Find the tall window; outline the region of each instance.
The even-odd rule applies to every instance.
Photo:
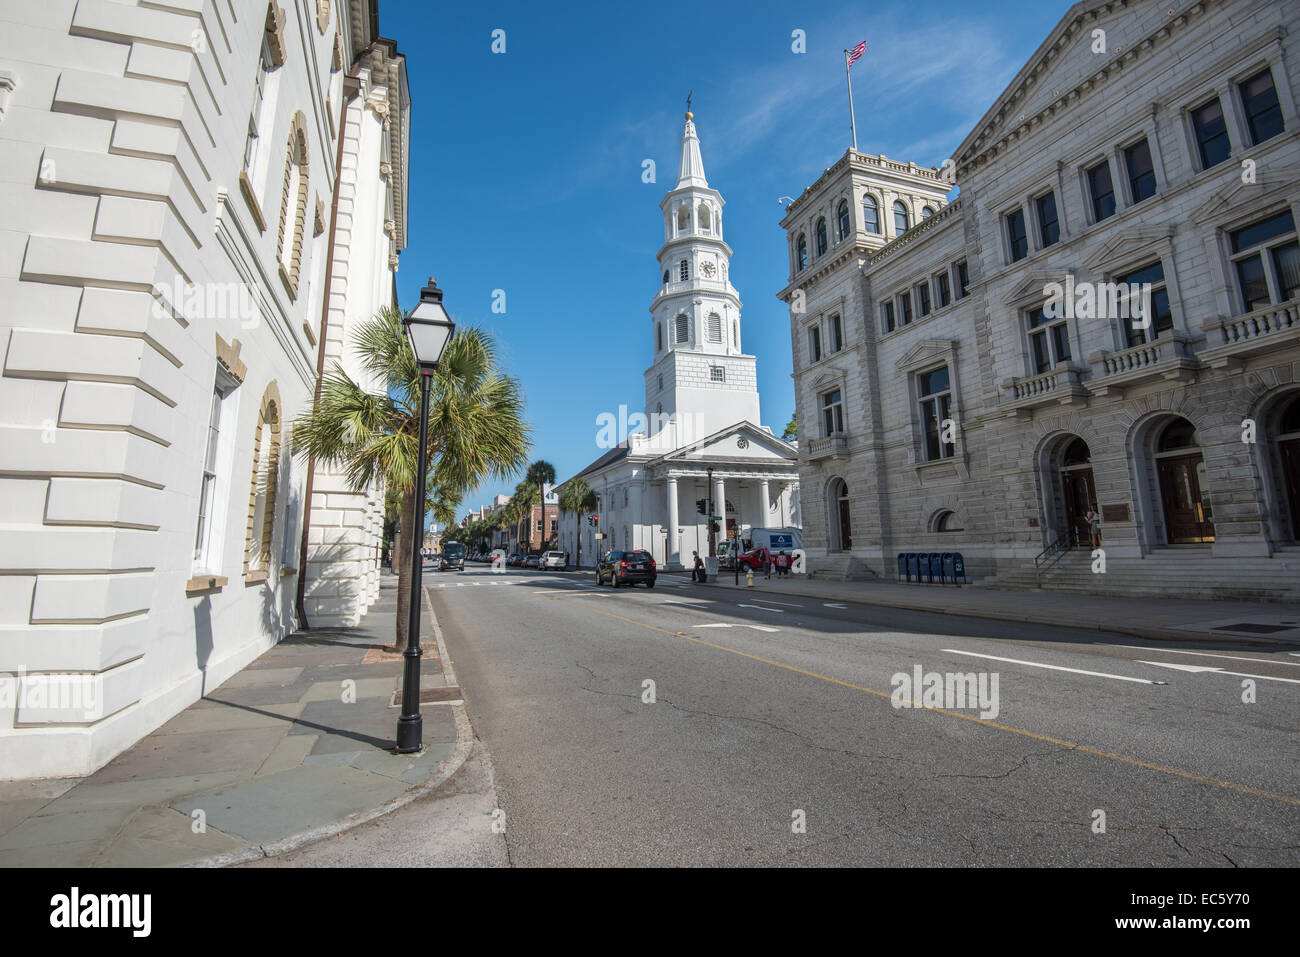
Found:
[[[1035,374],[1040,374],[1051,370],[1056,364],[1067,361],[1071,358],[1067,322],[1064,317],[1049,320],[1046,316],[1044,309],[1040,307],[1027,315],[1031,358]]]
[[[908,229],[910,225],[909,213],[905,204],[900,201],[895,201],[893,205],[895,229],[896,234],[900,235]]]
[[[893,332],[895,328],[895,316],[894,305],[892,301],[886,301],[881,304],[882,326],[885,333]]]
[[[663,389],[663,375],[658,373],[657,378],[657,389],[662,392]]]
[[[1009,247],[1011,261],[1017,261],[1024,258],[1028,252],[1028,243],[1025,220],[1023,209],[1018,208],[1005,216]]]
[[[1045,248],[1054,244],[1059,240],[1060,233],[1059,222],[1054,192],[1050,192],[1035,199],[1041,246]]]
[[[1231,147],[1224,116],[1218,97],[1191,112],[1191,118],[1202,169],[1208,169],[1226,160],[1229,156]]]
[[[923,432],[925,460],[934,460],[953,456],[956,443],[943,441],[945,431],[944,424],[950,418],[951,398],[949,371],[946,365],[917,376],[919,408]]]
[[[840,352],[843,348],[843,340],[841,317],[837,314],[831,316],[829,323],[830,347],[830,352]]]
[[[1099,222],[1114,214],[1116,206],[1109,163],[1106,159],[1086,171],[1094,222]]]
[[[229,428],[234,403],[233,394],[238,382],[218,367],[214,383],[201,479],[199,506],[194,553],[194,570],[216,572],[221,568],[221,530],[224,508],[221,507],[228,496],[222,492],[227,483],[228,451],[222,441],[223,428]]]
[[[1270,69],[1267,68],[1240,84],[1238,88],[1240,94],[1252,145],[1257,144],[1280,134],[1284,127],[1280,106]]]
[[[710,313],[707,319],[707,327],[708,341],[714,343],[720,343],[722,340],[722,324],[720,316],[716,313]]]
[[[269,39],[264,34],[258,67],[255,77],[255,85],[253,101],[250,112],[244,155],[244,168],[253,182],[257,181],[257,165],[262,134],[262,130],[268,126],[269,120],[267,113],[270,107],[273,64]]]
[[[815,231],[816,255],[820,256],[824,255],[828,248],[827,225],[825,218],[822,217],[817,220]]]
[[[1274,303],[1281,303],[1300,296],[1300,247],[1292,214],[1289,209],[1230,233],[1230,247],[1244,311],[1249,312]]]
[[[264,577],[269,568],[273,537],[279,473],[280,445],[280,400],[277,386],[272,382],[267,388],[260,407],[253,449],[253,464],[245,545],[244,575]]]
[[[809,347],[810,363],[818,362],[822,357],[821,333],[819,326],[814,326],[809,329]]]
[[[287,145],[279,230],[279,261],[282,279],[293,298],[297,297],[299,272],[301,267],[303,235],[307,213],[308,185],[308,158],[305,119],[301,113],[296,113],[292,122]]]
[[[926,317],[931,311],[931,306],[930,293],[928,283],[923,282],[914,287],[917,299],[918,317]]]
[[[670,272],[666,269],[663,274],[662,280],[664,285],[668,284],[670,280]]]
[[[1127,346],[1135,347],[1172,330],[1173,325],[1169,298],[1161,261],[1157,261],[1147,266],[1119,277],[1116,282],[1127,285],[1148,283],[1152,285],[1150,301],[1150,315],[1142,317],[1139,322],[1145,321],[1145,328],[1136,327],[1132,318],[1121,320]],[[1130,315],[1134,312],[1130,304]]]
[[[801,271],[806,268],[808,261],[808,255],[807,240],[805,235],[801,233],[797,238],[796,249],[796,260],[797,270]]]
[[[876,234],[880,233],[879,211],[876,199],[868,194],[863,196],[862,204],[864,227],[868,233]]]
[[[656,323],[656,347],[657,351],[661,351],[663,348],[663,328],[662,323]]]
[[[951,290],[949,277],[946,271],[933,275],[936,293],[936,308],[942,308],[948,306],[951,301]]]
[[[846,238],[851,231],[851,225],[849,213],[849,207],[847,201],[841,201],[838,206],[837,211],[838,233],[837,239],[842,240]]]
[[[675,341],[678,343],[685,343],[689,341],[689,318],[684,314],[679,314],[675,320]]]
[[[821,403],[824,437],[841,434],[845,431],[842,399],[840,390],[836,389],[821,396]]]
[[[1133,203],[1137,203],[1153,195],[1156,190],[1156,181],[1148,141],[1144,139],[1123,151]]]
[[[689,261],[686,259],[682,259],[679,264],[679,281],[687,281],[689,278]]]
[[[956,264],[957,282],[957,299],[967,297],[969,289],[969,278],[967,261],[963,260]]]
[[[910,291],[905,291],[898,296],[900,311],[901,325],[907,325],[912,321],[913,315]]]

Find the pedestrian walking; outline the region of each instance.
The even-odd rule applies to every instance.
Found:
[[[771,576],[772,557],[769,551],[765,547],[762,554],[763,568],[766,580],[770,580]]]
[[[1100,548],[1101,542],[1101,522],[1096,503],[1092,503],[1086,517],[1089,526],[1092,549]]]
[[[700,583],[705,581],[705,577],[704,563],[698,552],[699,551],[693,551],[693,558],[692,581]]]

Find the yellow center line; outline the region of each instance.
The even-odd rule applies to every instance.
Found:
[[[921,705],[923,709],[985,727],[992,728],[1133,766],[1232,791],[1300,807],[1300,799],[1277,794],[1172,768],[1109,752],[950,710]],[[551,599],[582,610],[612,618],[673,637],[681,638],[700,645],[780,668],[795,673],[886,699],[892,700],[891,694],[804,669],[795,666],[674,631],[662,628],[589,606],[556,597]]]

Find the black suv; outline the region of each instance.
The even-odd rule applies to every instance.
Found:
[[[655,588],[657,573],[656,562],[648,551],[641,550],[631,551],[611,551],[601,558],[597,567],[597,585],[603,585],[607,578],[615,588],[623,584],[645,583],[648,588]]]
[[[440,571],[453,570],[463,570],[465,561],[465,547],[462,543],[454,542],[448,542],[444,545],[439,567]]]

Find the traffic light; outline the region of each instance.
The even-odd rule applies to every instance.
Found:
[[[698,513],[702,514],[706,514],[706,499],[702,498],[697,500],[696,504]]]
[[[599,521],[599,515],[592,515],[592,524],[598,527]]]
[[[720,525],[716,522],[710,522],[710,531],[714,533],[720,532]]]

